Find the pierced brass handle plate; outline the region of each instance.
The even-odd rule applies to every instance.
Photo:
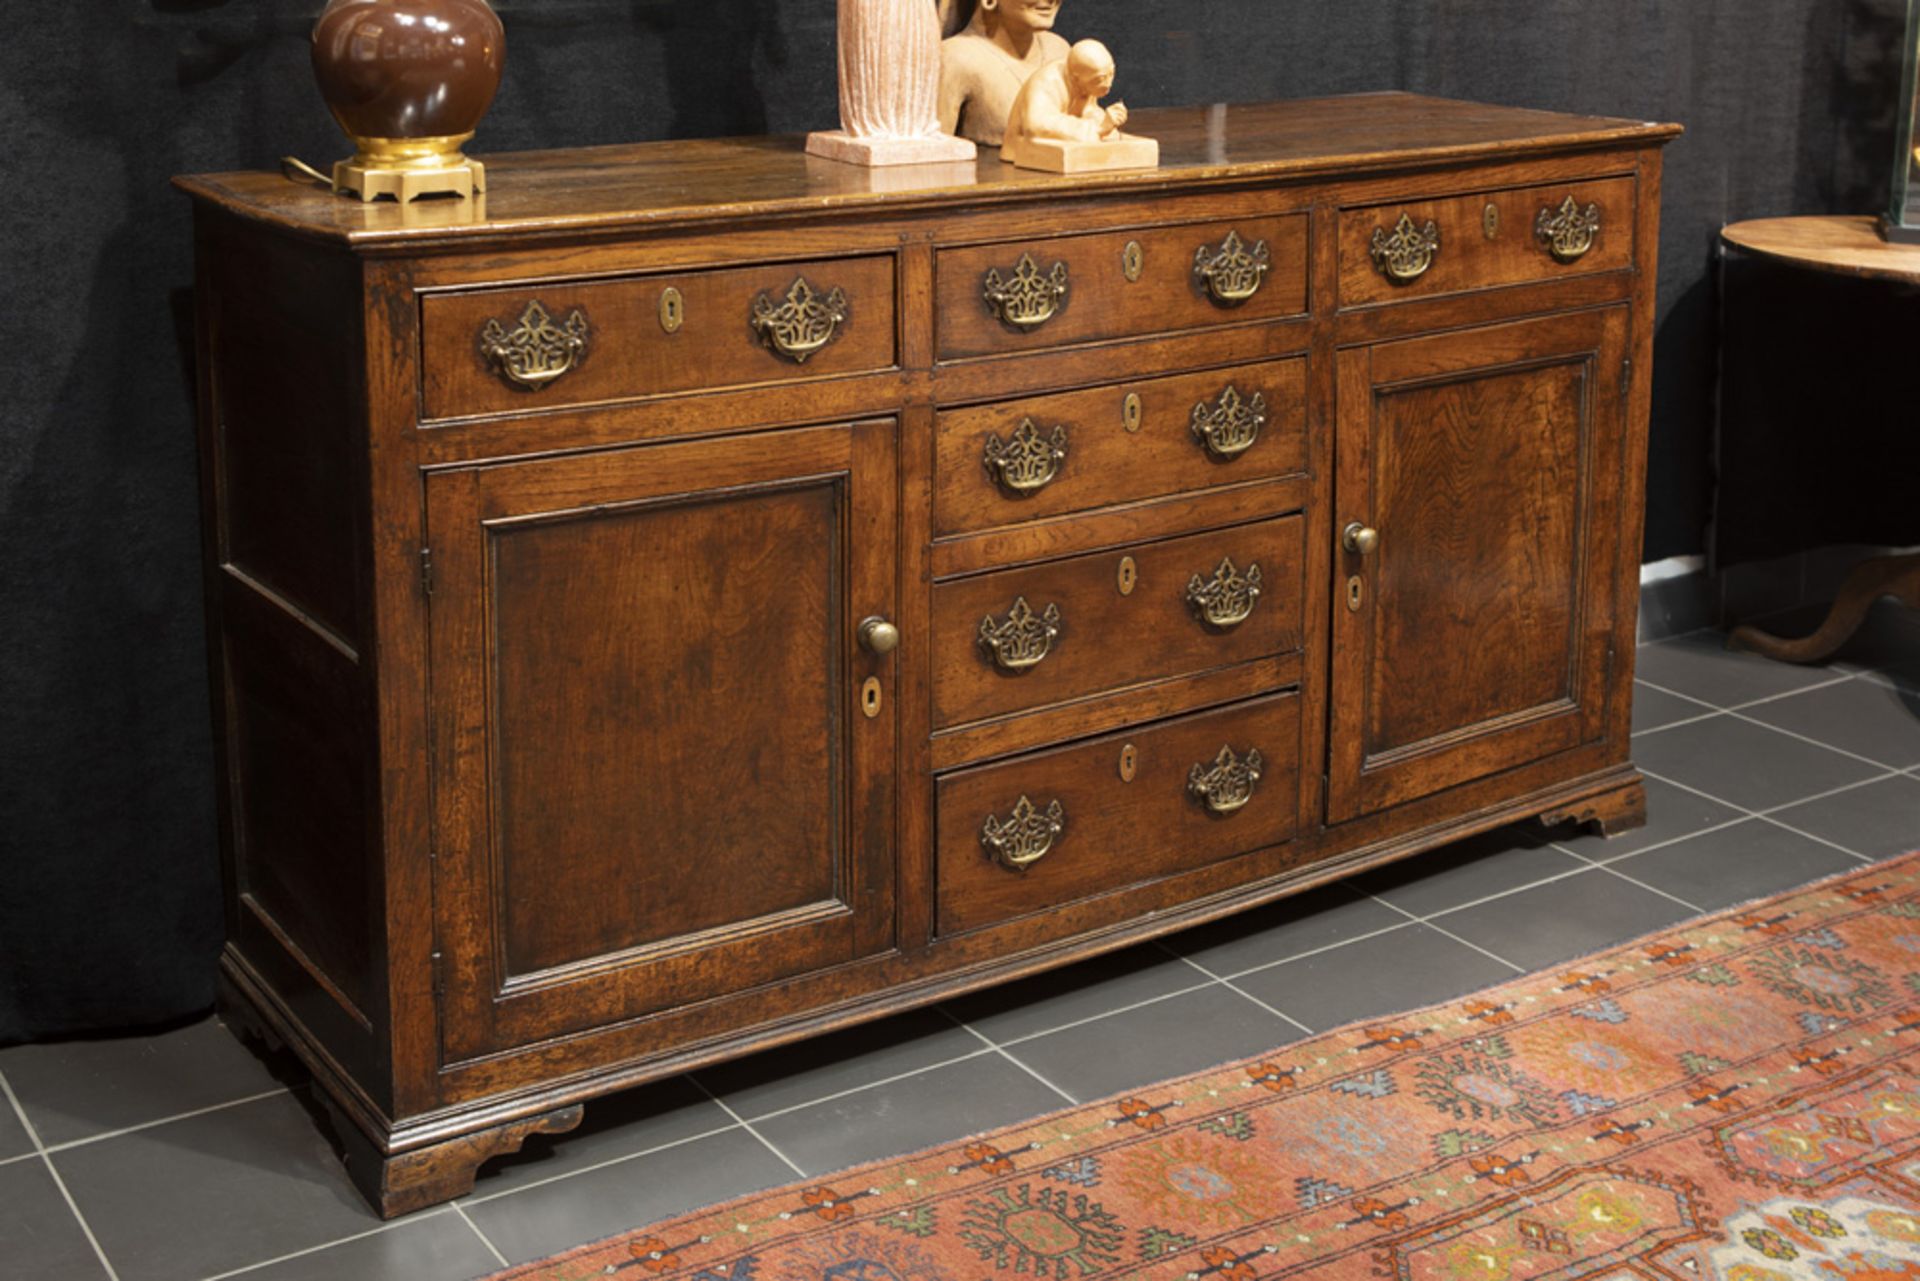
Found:
[[[1236,755],[1230,745],[1225,745],[1210,765],[1196,764],[1191,768],[1188,781],[1188,793],[1203,802],[1209,811],[1217,816],[1237,812],[1254,798],[1264,767],[1263,759],[1258,749],[1250,749],[1244,758]]]
[[[1064,304],[1069,292],[1069,275],[1066,263],[1057,261],[1044,276],[1030,254],[1023,254],[1009,276],[1004,277],[998,268],[989,269],[984,278],[983,296],[989,308],[1002,323],[1020,332],[1031,332],[1051,320]]]
[[[1389,233],[1384,227],[1376,227],[1371,236],[1370,256],[1377,270],[1396,285],[1410,283],[1425,274],[1435,261],[1442,244],[1436,222],[1430,220],[1422,227],[1416,227],[1410,217],[1403,213],[1393,231]]]
[[[1036,614],[1024,597],[1018,597],[1004,620],[998,620],[990,615],[982,619],[978,634],[979,642],[1001,670],[1017,672],[1034,668],[1048,656],[1060,632],[1061,612],[1056,604],[1048,604],[1043,612]]]
[[[1577,262],[1593,248],[1600,230],[1601,214],[1598,204],[1589,204],[1582,210],[1570,194],[1558,209],[1542,208],[1535,219],[1535,238],[1556,261],[1566,265]]]
[[[1049,853],[1064,829],[1064,808],[1059,800],[1052,801],[1045,810],[1038,809],[1026,795],[1021,795],[1007,819],[1003,820],[996,815],[989,815],[982,826],[981,841],[992,858],[1002,866],[1015,871],[1025,870]]]
[[[1271,267],[1270,251],[1266,241],[1260,240],[1249,249],[1235,231],[1230,230],[1223,242],[1217,247],[1202,246],[1195,253],[1194,275],[1202,282],[1209,297],[1218,306],[1229,308],[1243,305],[1258,293]]]
[[[1200,402],[1193,410],[1190,426],[1196,441],[1212,456],[1221,460],[1230,460],[1246,452],[1257,440],[1266,422],[1266,404],[1263,393],[1256,392],[1250,399],[1243,399],[1236,387],[1228,385],[1214,403]]]
[[[1023,497],[1040,491],[1055,480],[1066,457],[1068,441],[1066,427],[1059,424],[1045,440],[1033,420],[1026,417],[1006,442],[990,433],[984,446],[983,461],[989,477],[1014,496]]]
[[[1224,558],[1210,578],[1192,575],[1187,590],[1187,600],[1204,622],[1213,627],[1229,629],[1244,623],[1252,614],[1262,589],[1262,573],[1257,563],[1250,564],[1244,572],[1237,570],[1230,558]]]
[[[765,345],[777,355],[801,364],[834,341],[850,314],[848,299],[842,289],[835,287],[823,295],[803,276],[796,278],[778,304],[764,291],[752,303],[751,325]]]
[[[480,337],[480,351],[491,366],[512,384],[531,390],[540,390],[573,370],[587,349],[589,326],[583,314],[575,308],[563,322],[557,322],[537,299],[530,301],[512,330],[496,319],[487,320]]]

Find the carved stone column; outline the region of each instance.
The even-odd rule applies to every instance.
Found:
[[[929,0],[840,0],[838,13],[840,130],[810,134],[807,150],[814,155],[871,166],[971,161],[977,152],[973,143],[941,132],[936,114],[941,62],[939,12]]]

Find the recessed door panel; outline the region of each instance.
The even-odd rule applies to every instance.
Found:
[[[432,539],[437,863],[449,1058],[471,1056],[840,964],[890,944],[893,658],[864,649],[855,638],[861,618],[892,615],[894,448],[890,423],[792,432],[440,474],[428,481]]]
[[[505,969],[508,980],[740,921],[767,918],[838,900],[844,887],[836,789],[847,765],[835,729],[844,688],[838,665],[841,476],[812,481],[489,527],[494,779]]]
[[[1589,555],[1599,527],[1619,511],[1626,312],[1618,308],[1350,351],[1340,356],[1339,475],[1335,669],[1330,814],[1337,821],[1416,798],[1587,742],[1600,734],[1613,607],[1607,572]]]

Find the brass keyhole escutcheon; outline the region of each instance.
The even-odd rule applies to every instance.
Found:
[[[1123,782],[1129,783],[1135,780],[1138,764],[1137,750],[1132,743],[1128,743],[1123,748],[1120,754],[1118,769],[1119,775]]]
[[[684,323],[685,315],[685,308],[683,295],[677,288],[669,287],[662,292],[659,303],[659,318],[662,329],[669,334],[674,334],[680,331]]]
[[[869,677],[863,684],[860,697],[861,709],[866,718],[873,719],[878,717],[882,709],[883,695],[882,685],[878,677]]]
[[[1364,591],[1363,579],[1357,575],[1348,579],[1346,598],[1347,608],[1352,612],[1357,612],[1362,608]]]
[[[1498,205],[1490,202],[1485,207],[1482,221],[1485,238],[1490,241],[1496,239],[1499,233],[1500,215]]]
[[[1144,250],[1138,241],[1130,241],[1124,248],[1122,259],[1123,272],[1129,283],[1139,282],[1144,270]]]
[[[1130,596],[1137,585],[1138,579],[1137,564],[1132,556],[1123,556],[1119,563],[1117,574],[1117,588],[1122,596]]]
[[[1123,426],[1128,433],[1137,433],[1143,424],[1144,406],[1138,393],[1128,393],[1123,402]]]

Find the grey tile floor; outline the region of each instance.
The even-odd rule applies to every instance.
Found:
[[[18,1047],[0,1052],[0,1279],[195,1281],[243,1276],[251,1281],[456,1281],[732,1196],[902,1152],[1264,1050],[1349,1021],[1435,1002],[1683,919],[1920,846],[1920,614],[1881,605],[1860,637],[1827,666],[1797,669],[1726,652],[1718,632],[1697,632],[1640,647],[1635,756],[1649,778],[1651,825],[1613,842],[1570,830],[1510,827],[1232,919],[997,990],[590,1104],[581,1130],[490,1166],[464,1201],[383,1225],[361,1203],[341,1173],[297,1067],[256,1057],[211,1020],[158,1035]],[[1812,626],[1804,613],[1783,620],[1781,630]]]

